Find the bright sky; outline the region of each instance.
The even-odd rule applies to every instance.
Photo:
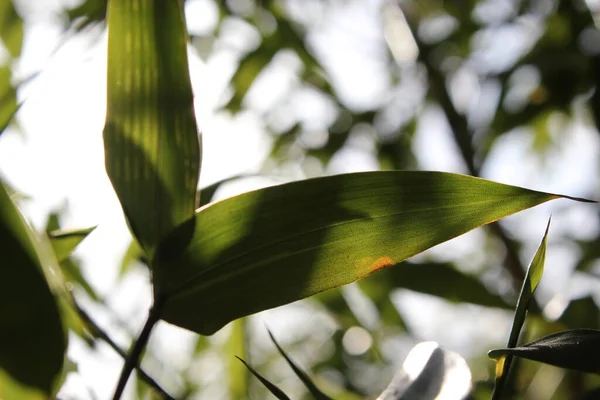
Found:
[[[43,13],[52,3],[24,2],[25,15],[33,15],[27,29],[23,54],[19,69],[23,75],[42,69],[43,73],[22,91],[21,96],[26,100],[17,118],[22,132],[11,129],[0,137],[0,175],[16,188],[32,198],[23,204],[23,211],[36,227],[42,228],[49,211],[68,205],[64,225],[70,228],[98,225],[97,229],[75,252],[83,261],[85,275],[99,292],[106,295],[110,306],[134,329],[143,322],[152,296],[143,270],[136,271],[116,288],[117,269],[129,239],[119,205],[105,173],[101,135],[105,110],[105,35],[93,43],[93,35],[84,35],[68,41],[54,56],[50,54],[60,39],[60,22]],[[199,124],[203,133],[204,158],[201,181],[204,185],[237,173],[257,170],[268,151],[270,140],[263,134],[260,119],[249,111],[233,118],[226,113],[214,113],[213,109],[221,97],[234,67],[232,56],[225,51],[205,62],[192,53],[190,61]],[[528,151],[531,144],[521,134],[509,134],[495,147],[483,173],[485,177],[516,185],[577,196],[598,196],[597,176],[600,144],[597,133],[581,123],[572,123],[563,131],[554,132],[560,143],[546,160],[539,160]],[[337,12],[315,29],[312,39],[338,85],[340,94],[357,107],[372,101],[388,88],[389,82],[376,77],[379,64],[367,60],[352,48],[358,37],[370,49],[382,49],[383,35],[377,22],[377,0],[367,2],[355,1],[345,10]],[[508,219],[509,226],[519,226],[515,234],[528,244],[527,254],[532,254],[540,239],[549,213],[554,212],[551,240],[567,233],[580,238],[592,238],[598,231],[594,208],[566,203],[561,200]],[[88,388],[100,399],[108,398],[115,385],[121,366],[120,358],[102,344],[97,353],[91,352],[74,337],[68,354],[79,363],[79,373],[70,377],[64,390],[65,398],[91,399]],[[447,152],[455,146],[437,109],[427,109],[418,130],[415,148],[422,169],[464,172],[462,162],[456,153]],[[433,317],[449,306],[431,298],[402,292],[397,295],[399,307],[426,337],[462,350],[469,349],[469,343],[456,343],[454,330],[443,330],[422,317],[423,313]],[[153,345],[158,358],[170,366],[188,361],[192,335],[162,323],[153,337]],[[556,289],[570,291],[573,284],[568,278],[575,259],[572,250],[550,245],[543,291],[549,298]],[[438,247],[427,254],[454,259],[477,253],[483,237],[477,231]],[[346,147],[337,157],[329,172],[346,172],[376,168],[376,159],[367,152]],[[203,30],[215,22],[210,10],[205,13],[205,0],[189,1],[188,19],[191,29]],[[84,302],[125,347],[130,337],[115,325],[104,311]],[[224,197],[251,187],[237,184],[219,194]],[[327,50],[332,46],[341,50],[326,56]],[[275,318],[270,318],[269,324],[280,330]],[[309,115],[328,113],[316,108]],[[279,316],[282,311],[276,310],[269,315]],[[432,304],[423,309],[423,302]]]

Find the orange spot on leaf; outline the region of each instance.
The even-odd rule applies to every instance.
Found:
[[[371,264],[370,268],[371,272],[375,272],[387,267],[391,266],[395,264],[396,264],[390,257],[386,256],[381,256],[383,257],[380,257]]]

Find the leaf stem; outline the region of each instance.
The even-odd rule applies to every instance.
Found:
[[[127,353],[96,323],[86,311],[82,309],[73,297],[73,305],[80,317],[85,323],[94,336],[104,341],[118,354],[125,360],[127,359]],[[163,388],[136,363],[134,367],[142,381],[152,388],[165,400],[174,400],[176,399],[172,396]]]
[[[130,375],[133,370],[138,363],[142,353],[150,337],[151,331],[160,318],[159,317],[164,301],[160,299],[157,299],[150,309],[147,319],[139,336],[135,342],[130,354],[126,359],[118,382],[113,396],[113,400],[118,400],[120,399]]]

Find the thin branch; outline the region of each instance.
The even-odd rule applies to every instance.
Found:
[[[449,123],[451,132],[470,174],[474,176],[480,176],[480,170],[476,162],[476,153],[473,147],[472,136],[467,119],[455,109],[447,89],[444,75],[431,64],[431,48],[419,40],[415,23],[414,16],[404,3],[400,5],[419,49],[419,60],[427,71],[431,91],[443,110]],[[502,242],[506,250],[506,256],[504,266],[511,276],[513,289],[518,293],[525,277],[525,269],[520,260],[517,249],[517,242],[512,240],[499,222],[489,224],[488,229]],[[533,301],[532,306],[537,307]]]
[[[158,298],[150,309],[149,314],[142,330],[139,336],[135,342],[130,354],[126,359],[118,382],[113,396],[113,400],[119,400],[125,388],[127,382],[132,371],[139,362],[141,355],[147,344],[154,325],[158,322],[160,313],[164,302],[159,299]]]
[[[100,327],[99,327],[86,311],[81,308],[74,298],[73,303],[76,311],[81,318],[86,324],[94,336],[104,341],[118,354],[125,360],[127,359],[127,353]],[[166,400],[174,400],[176,399],[172,396],[164,389],[150,376],[143,370],[138,363],[134,367],[139,375],[140,379],[150,386],[152,388]]]

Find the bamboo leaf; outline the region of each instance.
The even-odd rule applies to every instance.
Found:
[[[49,233],[50,241],[58,262],[61,262],[68,258],[76,247],[96,228],[95,226],[89,228],[65,230],[55,230]]]
[[[280,389],[275,385],[262,376],[248,364],[242,359],[238,357],[235,357],[241,361],[256,378],[260,380],[263,384],[269,391],[271,393],[278,399],[283,400],[290,400],[290,398]]]
[[[16,11],[13,4],[13,1],[9,0],[0,1],[0,37],[4,45],[12,57],[15,58],[20,56],[23,42],[23,20]]]
[[[271,332],[268,331],[270,337],[273,342],[277,348],[279,352],[285,359],[288,364],[292,369],[296,375],[304,384],[316,400],[331,400],[331,398],[322,392],[313,382],[306,372],[301,369],[285,352],[278,343]]]
[[[200,167],[200,148],[193,104],[193,97],[189,75],[186,48],[187,34],[183,13],[183,3],[178,0],[111,0],[108,6],[108,56],[107,111],[104,136],[106,170],[120,201],[132,233],[148,256],[152,260],[156,246],[174,228],[193,217],[197,202],[196,191]]]
[[[462,175],[437,172],[382,171],[333,176],[290,183],[254,191],[211,204],[198,210],[194,223],[182,227],[165,242],[154,272],[155,295],[167,298],[162,318],[167,321],[202,334],[212,334],[227,323],[239,317],[284,304],[355,281],[382,269],[396,264],[427,249],[482,225],[544,202],[564,196],[533,191]],[[182,252],[182,235],[187,237],[192,234],[189,246]]]
[[[507,346],[508,348],[512,348],[516,347],[521,330],[524,323],[529,305],[543,274],[546,251],[547,240],[551,219],[550,217],[543,238],[531,263],[527,271],[526,275],[517,304],[513,322]],[[508,353],[508,357],[501,357],[498,361],[496,372],[496,381],[493,399],[500,398],[503,388],[506,383],[506,377],[512,361],[512,356]],[[496,353],[490,352],[488,356],[492,357]]]
[[[4,370],[10,377],[24,385],[36,388],[50,397],[54,384],[62,369],[66,345],[66,338],[56,300],[45,277],[42,267],[43,256],[39,254],[33,233],[9,197],[1,182],[0,185],[0,241],[3,246],[3,253],[0,262],[0,344],[0,370]]]
[[[524,345],[514,348],[497,349],[489,352],[490,358],[502,358],[510,356],[516,356],[560,367],[588,373],[600,373],[600,359],[597,357],[600,352],[600,331],[587,329],[572,330],[564,331],[549,335]]]

